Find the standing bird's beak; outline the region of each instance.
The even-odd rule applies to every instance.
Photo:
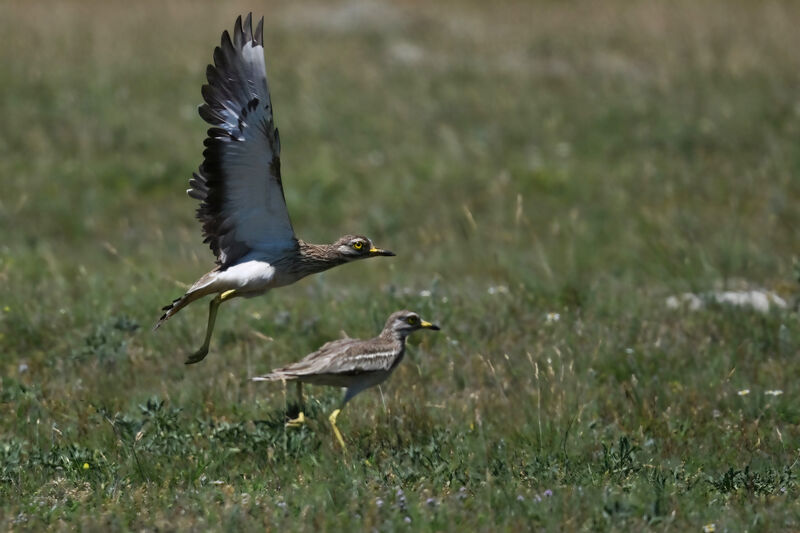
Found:
[[[373,256],[393,256],[397,255],[395,253],[388,250],[381,249],[373,247],[369,251],[370,255]]]
[[[441,329],[438,325],[422,320],[420,324],[421,329],[422,328],[429,329],[437,331]]]

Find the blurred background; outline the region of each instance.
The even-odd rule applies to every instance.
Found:
[[[800,211],[800,5],[793,2],[471,2],[366,1],[308,2],[105,2],[87,1],[0,2],[0,370],[4,378],[0,437],[31,465],[36,455],[74,445],[107,463],[99,484],[122,478],[135,485],[163,474],[184,488],[197,482],[169,469],[171,452],[152,452],[153,471],[146,475],[104,421],[129,416],[134,435],[149,423],[138,407],[153,396],[183,411],[178,429],[194,420],[240,422],[282,414],[285,401],[281,387],[253,387],[246,378],[302,356],[339,334],[374,336],[390,312],[406,306],[443,325],[442,333],[412,340],[411,356],[383,392],[361,395],[346,424],[357,449],[401,462],[388,450],[439,438],[445,447],[488,450],[500,439],[555,462],[570,431],[577,464],[592,465],[604,443],[658,441],[648,461],[666,469],[688,462],[696,472],[740,470],[756,458],[776,473],[793,462],[783,438],[800,434],[790,394],[741,409],[739,391],[790,390],[799,365],[796,312]],[[223,30],[248,11],[263,16],[267,71],[281,140],[283,183],[295,231],[308,242],[329,242],[345,232],[364,233],[398,257],[346,266],[259,298],[223,306],[208,360],[188,369],[181,362],[202,340],[207,308],[197,303],[151,334],[160,309],[213,264],[185,189],[200,161],[206,126],[197,114],[205,70]],[[562,508],[533,522],[546,528],[578,508],[576,527],[608,519],[575,490],[624,494],[619,481],[568,476],[554,467],[535,479],[511,472],[502,489],[529,499],[543,481],[563,488]],[[667,297],[691,293],[702,299],[720,290],[762,290],[786,304],[767,313],[709,305],[694,313],[666,306]],[[655,515],[684,507],[679,519],[695,524],[718,495],[675,487]],[[210,469],[275,468],[256,441],[239,462],[215,456],[198,437],[190,453],[204,454]],[[7,459],[5,467],[24,494],[70,470],[41,468],[23,476]],[[467,480],[431,488],[422,481],[406,489],[443,498],[462,483],[471,491],[496,490],[490,479],[482,485]],[[531,513],[516,514],[486,497],[488,523],[512,525]],[[649,497],[627,496],[631,521],[654,516]],[[303,457],[324,438],[308,432],[290,448]],[[479,453],[451,470],[485,472],[487,458]],[[337,392],[316,389],[324,409],[335,403]],[[398,482],[382,480],[363,496],[373,498]],[[127,503],[98,497],[92,505],[100,509]],[[700,424],[691,436],[676,432],[675,424]],[[28,500],[20,496],[5,508],[16,515]],[[728,517],[734,529],[752,516]],[[411,469],[433,480],[423,462]],[[721,445],[732,450],[709,459]],[[453,508],[451,518],[470,521]]]

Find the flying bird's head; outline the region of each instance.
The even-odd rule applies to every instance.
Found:
[[[375,247],[371,240],[367,237],[354,235],[345,235],[336,241],[333,246],[345,261],[350,261],[378,256],[395,256],[393,252]]]
[[[389,317],[383,331],[384,335],[388,334],[400,338],[404,338],[414,331],[421,329],[429,329],[437,331],[441,328],[437,325],[423,320],[417,313],[406,310],[402,310],[394,313]]]

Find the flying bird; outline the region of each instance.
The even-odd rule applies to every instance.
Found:
[[[302,383],[343,387],[347,389],[339,407],[330,414],[329,419],[337,440],[344,450],[345,446],[343,438],[336,424],[337,417],[348,401],[361,392],[386,380],[404,358],[406,337],[411,333],[420,329],[440,330],[439,326],[421,319],[418,314],[407,310],[401,310],[390,315],[382,331],[377,337],[367,340],[345,338],[329,342],[300,361],[275,370],[266,375],[252,378],[253,381],[296,381],[301,410],[297,418],[290,421],[287,425],[296,426],[303,424],[305,420],[303,410]]]
[[[267,81],[263,47],[263,17],[253,32],[251,14],[242,22],[241,16],[236,20],[232,39],[227,30],[223,32],[220,46],[215,48],[213,55],[214,64],[207,67],[206,75],[208,83],[201,88],[204,102],[199,109],[200,116],[211,125],[204,143],[203,162],[190,181],[189,196],[199,201],[196,216],[202,224],[203,236],[216,257],[216,266],[194,283],[186,293],[163,308],[164,313],[155,325],[154,330],[187,305],[207,295],[215,295],[210,303],[206,335],[202,347],[187,358],[186,364],[198,363],[207,356],[219,305],[233,298],[258,296],[274,288],[291,284],[306,276],[352,261],[373,257],[396,255],[390,251],[377,248],[369,238],[358,235],[345,235],[331,244],[309,244],[295,236],[285,201],[280,169],[280,138],[275,124]]]

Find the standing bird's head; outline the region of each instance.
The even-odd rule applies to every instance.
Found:
[[[392,336],[401,339],[403,339],[411,333],[420,329],[440,330],[439,326],[424,320],[416,313],[408,310],[402,310],[394,313],[389,317],[385,325],[382,335],[387,336]]]
[[[396,256],[393,252],[375,247],[371,240],[367,237],[354,235],[345,235],[333,243],[333,247],[343,260],[350,261],[372,257],[381,256]]]

